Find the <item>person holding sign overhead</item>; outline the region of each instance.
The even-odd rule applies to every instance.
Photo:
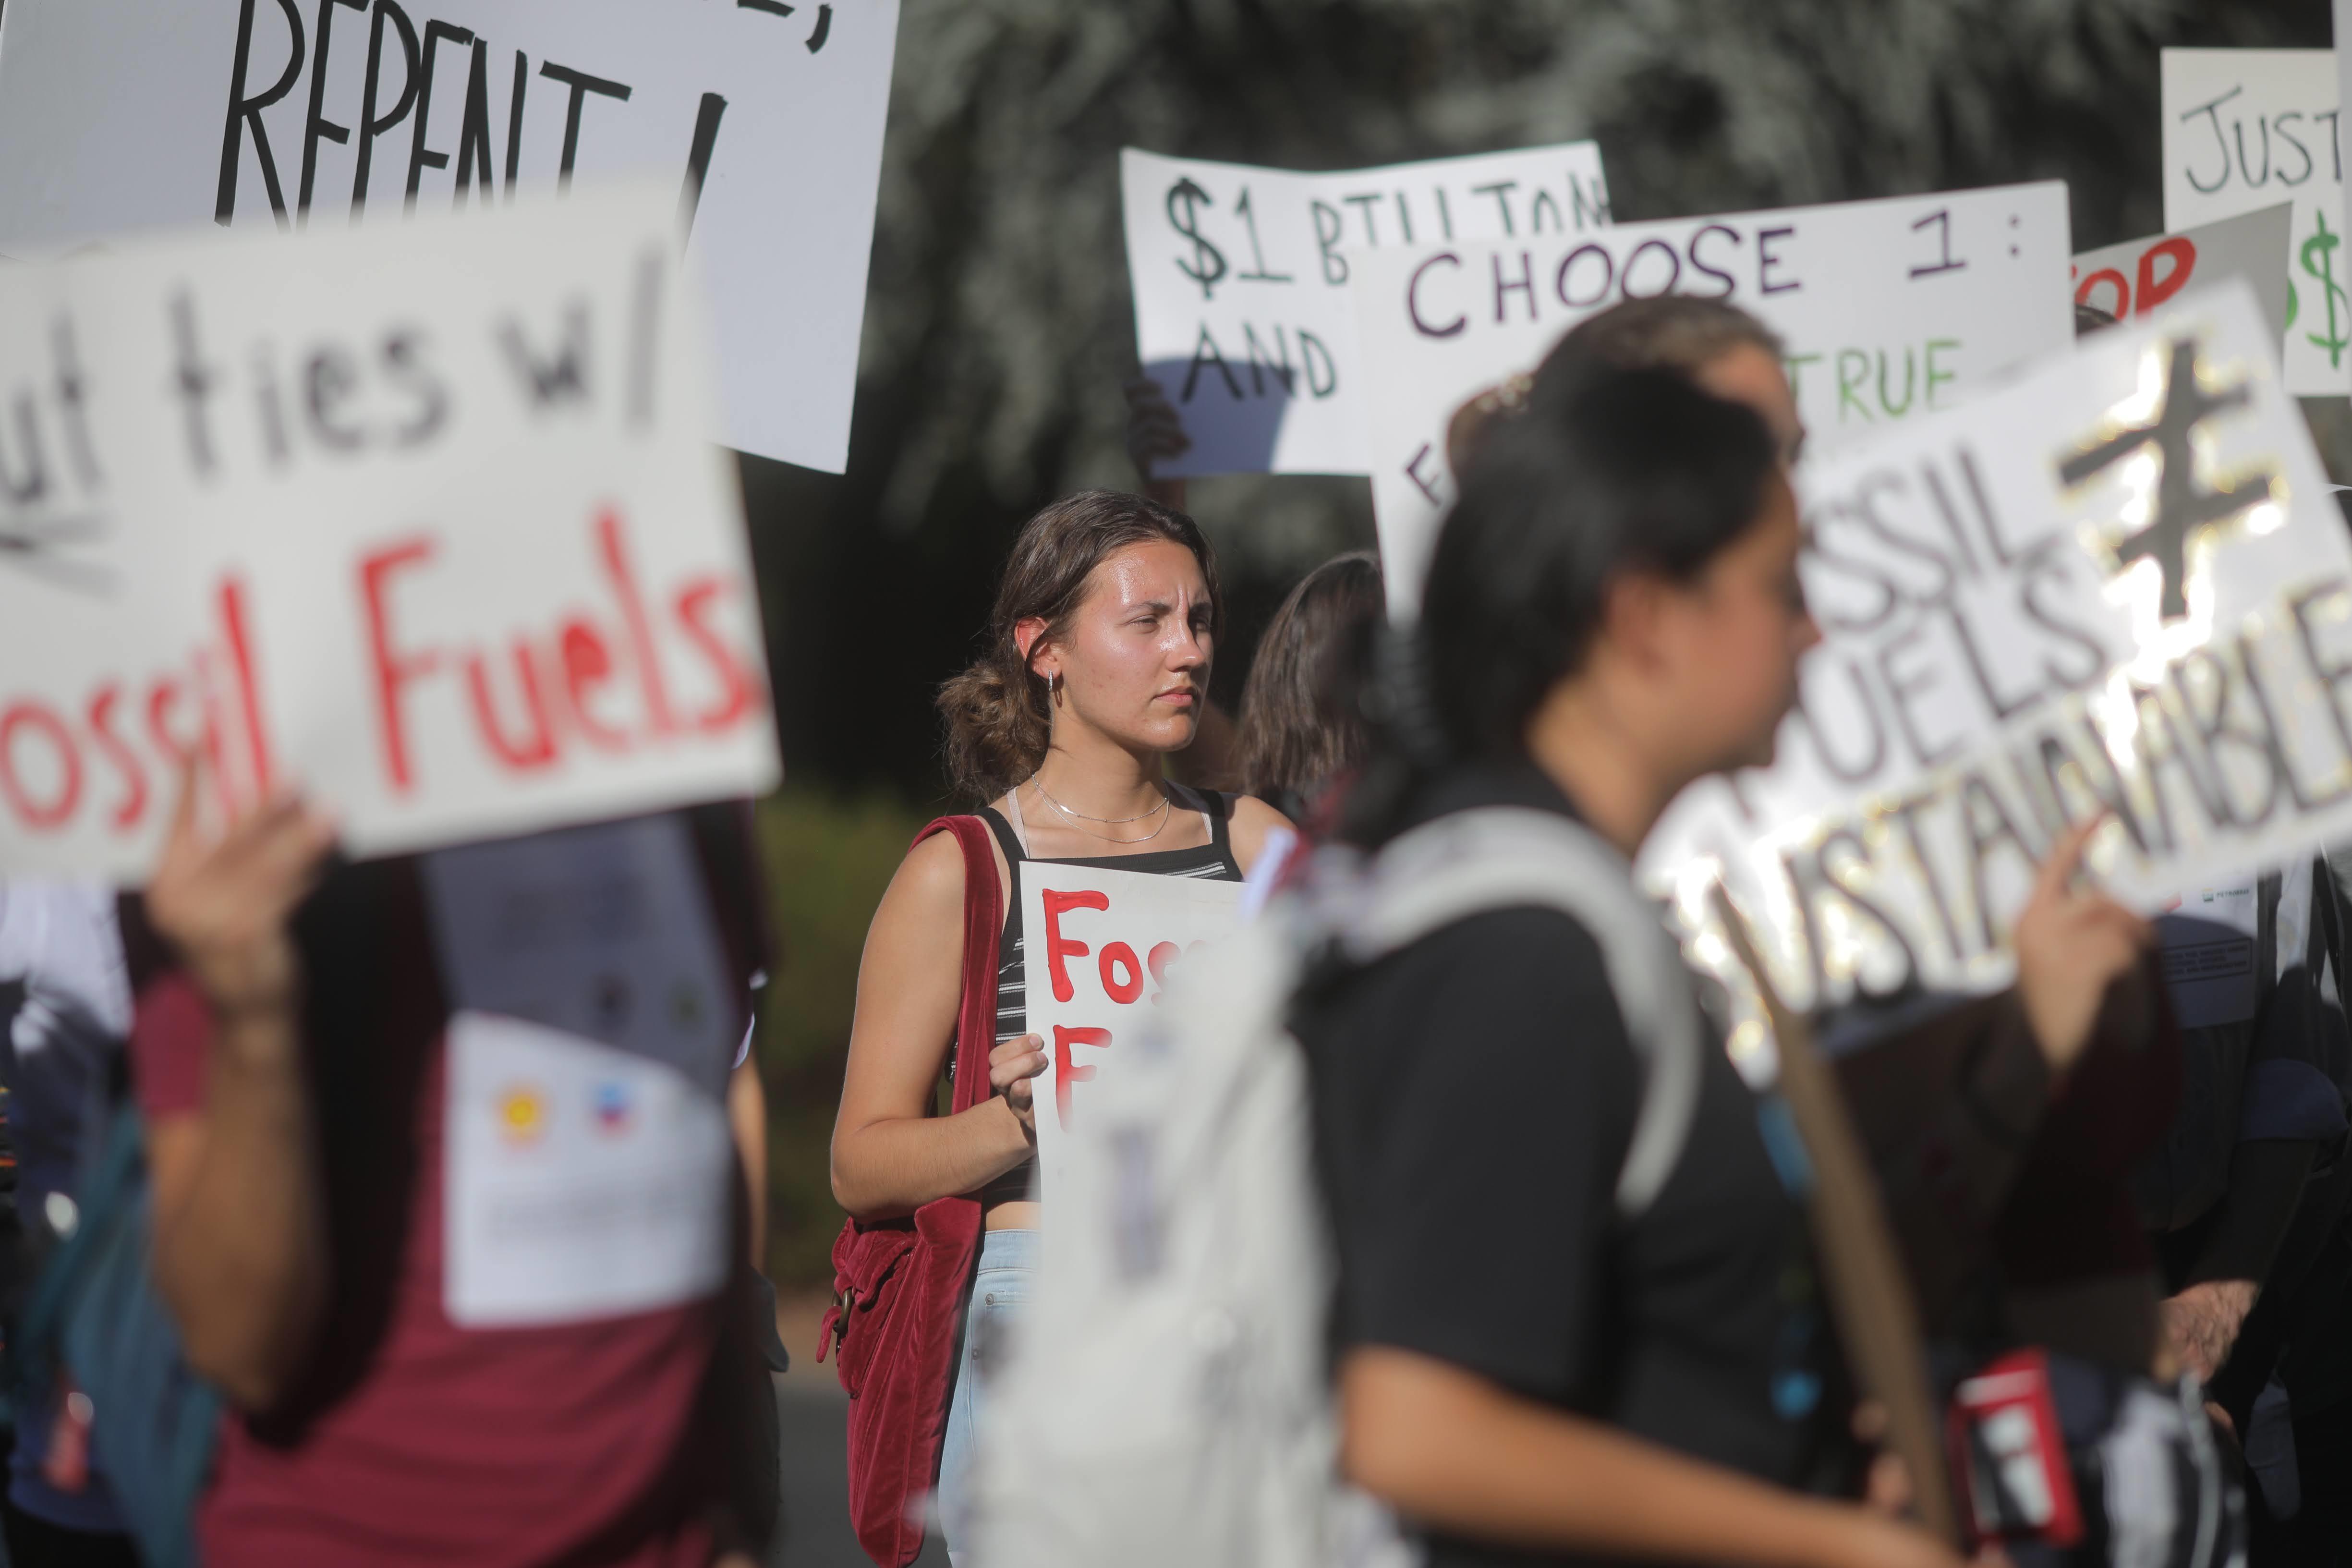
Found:
[[[1033,517],[1014,542],[979,658],[941,689],[950,769],[960,793],[982,803],[987,837],[927,837],[917,843],[885,894],[869,931],[832,1156],[833,1191],[853,1220],[835,1255],[839,1267],[860,1237],[887,1237],[894,1218],[973,1194],[982,1213],[975,1263],[953,1261],[948,1296],[881,1305],[880,1284],[845,1266],[842,1372],[852,1391],[852,1504],[870,1549],[860,1478],[886,1466],[928,1472],[936,1451],[940,1517],[951,1553],[959,1549],[964,1482],[988,1349],[1022,1297],[1041,1205],[1031,1176],[1038,1127],[1033,1088],[1049,1066],[1044,1040],[1029,1031],[1024,994],[1032,978],[1022,917],[1024,866],[1044,862],[1237,883],[1284,817],[1259,801],[1192,790],[1166,777],[1167,760],[1195,739],[1220,622],[1215,557],[1192,518],[1145,498],[1094,490],[1062,500]],[[936,1335],[961,1324],[942,1433],[934,1420],[869,1436],[859,1426],[862,1406],[877,1400],[864,1335]],[[995,1001],[986,1083],[956,1086],[957,1115],[930,1114],[960,1015],[992,984]],[[993,971],[978,974],[970,947],[997,935]],[[974,929],[974,908],[1003,910],[1001,931]],[[953,1314],[952,1321],[904,1325],[908,1310]],[[915,1403],[949,1393],[926,1375]],[[1036,948],[1054,957],[1071,949],[1047,942]],[[900,1326],[863,1314],[901,1313]]]

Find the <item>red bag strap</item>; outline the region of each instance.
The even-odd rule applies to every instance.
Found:
[[[915,845],[943,830],[954,834],[963,855],[965,869],[963,961],[951,1112],[961,1113],[990,1095],[989,1058],[994,1045],[998,969],[1004,917],[999,881],[995,871],[992,833],[978,816],[961,815],[938,817],[916,835]]]

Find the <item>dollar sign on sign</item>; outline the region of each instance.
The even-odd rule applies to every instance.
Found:
[[[2320,282],[2325,290],[2327,321],[2326,333],[2306,331],[2307,341],[2330,353],[2331,368],[2341,368],[2345,348],[2352,345],[2352,336],[2347,336],[2347,328],[2352,323],[2339,318],[2339,303],[2352,304],[2333,275],[2334,255],[2343,237],[2328,230],[2323,212],[2315,212],[2315,233],[2302,245],[2300,255],[2303,270]]]
[[[1202,286],[1204,300],[1212,298],[1213,286],[1229,269],[1221,250],[1198,232],[1197,207],[1214,205],[1212,196],[1187,176],[1170,188],[1165,203],[1170,220],[1178,232],[1194,243],[1193,259],[1189,263],[1181,257],[1175,262],[1180,270]]]

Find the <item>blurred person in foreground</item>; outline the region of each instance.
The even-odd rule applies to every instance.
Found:
[[[1314,1072],[1318,1144],[1342,1265],[1336,1327],[1343,1460],[1349,1476],[1427,1534],[1431,1567],[1654,1558],[1769,1563],[1953,1563],[1950,1549],[1886,1514],[1835,1497],[1859,1486],[1852,1404],[1820,1296],[1802,1205],[1772,1146],[1786,1122],[1711,1048],[1685,1151],[1649,1209],[1621,1223],[1611,1199],[1639,1100],[1638,1067],[1594,939],[1564,913],[1526,908],[1473,916],[1308,995],[1296,1020]],[[1368,847],[1459,809],[1507,805],[1582,819],[1630,861],[1669,801],[1699,776],[1769,763],[1801,655],[1820,639],[1797,580],[1800,526],[1783,461],[1794,435],[1670,372],[1595,370],[1485,433],[1435,550],[1411,670],[1424,690],[1391,696],[1389,733],[1351,799],[1344,836]],[[2140,963],[2147,928],[2107,900],[2070,888],[2086,830],[2055,851],[2019,925],[2022,1007],[2040,1051],[2061,1071],[2089,1044],[2107,986]]]
[[[649,1568],[748,1567],[773,1521],[772,1448],[761,1449],[759,1406],[771,1398],[749,1320],[741,1183],[724,1101],[759,954],[742,816],[712,806],[356,865],[331,863],[333,822],[290,795],[205,824],[192,778],[143,906],[161,950],[133,951],[135,1088],[149,1124],[156,1278],[194,1364],[236,1403],[198,1525],[205,1557],[236,1565],[583,1563]]]

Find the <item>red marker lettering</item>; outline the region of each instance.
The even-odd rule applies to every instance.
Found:
[[[596,629],[585,621],[575,619],[564,624],[559,641],[566,692],[578,731],[594,744],[607,751],[628,751],[630,743],[627,734],[603,722],[592,710],[591,697],[613,674],[613,664],[607,646]]]
[[[1181,953],[1180,948],[1173,942],[1162,942],[1152,946],[1147,956],[1147,965],[1155,988],[1152,1002],[1157,1005],[1165,985],[1165,970],[1168,963]]]
[[[1059,923],[1064,913],[1075,908],[1108,911],[1108,895],[1092,890],[1065,891],[1045,889],[1042,896],[1045,925],[1045,952],[1054,997],[1060,1002],[1068,1003],[1076,994],[1065,963],[1068,957],[1083,957],[1091,951],[1088,944],[1063,937]]]
[[[2137,301],[2132,314],[2146,315],[2186,286],[2193,275],[2197,255],[2193,240],[2184,235],[2176,235],[2158,242],[2142,254],[2137,264]],[[2173,264],[2160,280],[2154,272],[2159,256]]]
[[[82,773],[79,756],[67,725],[56,712],[36,700],[26,699],[11,705],[0,716],[0,794],[26,826],[37,830],[56,829],[67,824],[79,803]],[[57,757],[58,782],[53,796],[45,802],[33,799],[26,788],[17,764],[19,738],[31,733],[46,739]]]
[[[1075,1065],[1069,1053],[1072,1044],[1108,1048],[1111,1042],[1111,1032],[1106,1028],[1055,1026],[1054,1041],[1056,1111],[1060,1125],[1066,1130],[1070,1126],[1070,1099],[1075,1083],[1094,1079],[1097,1070],[1094,1067]]]
[[[1114,942],[1104,948],[1099,960],[1099,972],[1103,988],[1115,1003],[1130,1004],[1139,998],[1142,991],[1144,969],[1131,947],[1125,943]],[[1126,973],[1124,981],[1113,979],[1114,967],[1123,967]]]
[[[135,752],[113,729],[113,713],[121,690],[116,683],[109,680],[93,694],[88,710],[89,723],[99,750],[122,778],[126,787],[121,803],[110,815],[110,824],[118,832],[131,828],[143,814],[149,795],[143,770]]]
[[[395,570],[425,562],[436,551],[431,540],[417,538],[373,552],[361,559],[361,576],[377,699],[377,718],[386,764],[394,791],[404,794],[412,788],[413,781],[403,710],[404,688],[436,669],[439,657],[434,652],[408,655],[394,653],[385,599],[389,579]]]
[[[476,722],[495,756],[506,768],[521,773],[551,764],[557,757],[555,737],[540,685],[535,660],[527,638],[517,637],[512,645],[512,661],[521,692],[528,732],[520,742],[508,736],[499,716],[487,662],[479,652],[466,655],[467,689]]]
[[[695,718],[698,727],[708,733],[722,731],[735,724],[752,708],[759,686],[755,676],[740,662],[706,617],[709,605],[730,585],[717,577],[693,580],[679,593],[675,603],[678,626],[696,650],[709,663],[720,686],[720,700]]]
[[[622,524],[617,511],[609,508],[599,515],[596,525],[603,563],[622,608],[646,708],[656,734],[670,734],[677,729],[659,665],[658,651],[647,614],[626,554]]]
[[[241,580],[232,575],[223,581],[219,595],[220,613],[233,663],[239,701],[243,713],[253,785],[257,797],[266,797],[270,794],[272,771],[244,605],[244,589]]]

